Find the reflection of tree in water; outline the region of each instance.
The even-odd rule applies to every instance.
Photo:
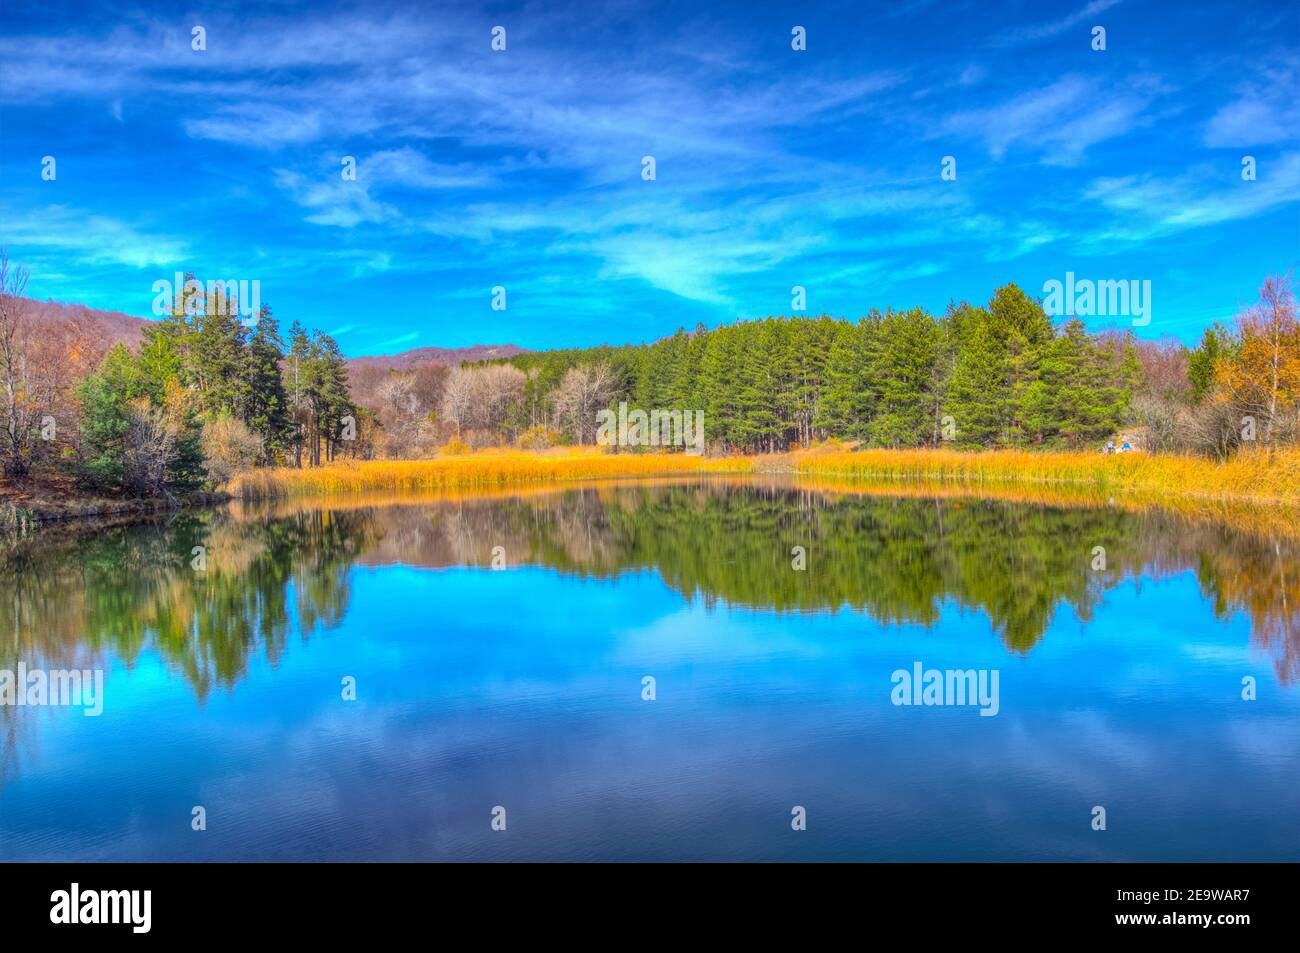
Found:
[[[347,608],[347,571],[359,552],[372,543],[369,513],[308,512],[263,523],[237,523],[219,512],[184,516],[172,522],[118,527],[80,535],[43,546],[38,541],[0,556],[0,631],[12,634],[1,658],[41,668],[93,667],[102,650],[109,649],[130,668],[144,650],[156,650],[170,666],[182,672],[201,700],[216,686],[232,687],[246,672],[250,658],[260,652],[275,665],[290,627],[290,581],[302,632],[338,623]],[[193,546],[206,548],[206,570],[192,569]]]
[[[1061,541],[1087,539],[1119,551],[1130,518],[1121,512],[1077,510],[1055,511],[997,504],[940,502],[862,497],[833,501],[809,491],[712,486],[620,490],[602,493],[576,491],[545,500],[458,508],[455,539],[475,541],[424,554],[439,562],[485,563],[491,544],[505,545],[508,553],[530,554],[520,560],[600,574],[641,567],[654,567],[671,586],[692,598],[787,611],[857,609],[885,622],[935,623],[945,597],[987,612],[1010,647],[1028,649],[1038,640],[1060,601],[1066,600],[1086,615],[1100,594],[1100,580],[1088,571],[1088,550]],[[808,551],[807,571],[791,570],[791,549],[798,544]],[[592,553],[589,559],[572,559],[573,552]]]
[[[295,617],[304,632],[338,623],[347,609],[349,568],[355,562],[428,566],[489,565],[493,546],[504,546],[510,565],[534,564],[597,578],[650,567],[687,598],[793,612],[854,609],[886,623],[935,624],[946,601],[987,614],[998,636],[1014,651],[1029,652],[1063,605],[1088,619],[1105,591],[1126,578],[1160,577],[1192,569],[1220,618],[1241,610],[1250,615],[1254,642],[1271,653],[1285,683],[1300,677],[1300,554],[1295,543],[1154,511],[1036,506],[1004,502],[826,494],[817,490],[708,483],[579,489],[522,497],[381,506],[307,506],[281,514],[244,517],[218,512],[20,544],[0,553],[0,665],[13,669],[18,659],[47,668],[87,668],[107,649],[131,666],[143,651],[157,651],[204,699],[215,687],[236,685],[258,653],[275,665]],[[791,547],[807,548],[807,571],[791,570]],[[207,547],[207,571],[191,569],[192,546]],[[1107,570],[1090,570],[1093,546],[1106,547]]]
[[[1256,537],[1234,540],[1234,544],[1210,555],[1208,548],[1195,562],[1202,592],[1213,600],[1216,614],[1221,617],[1236,611],[1245,611],[1251,619],[1253,641],[1273,656],[1280,679],[1288,685],[1300,677],[1300,564],[1295,547],[1279,540]]]
[[[492,546],[504,546],[511,564],[528,563],[605,577],[627,569],[652,568],[686,597],[785,611],[859,610],[882,622],[934,624],[946,600],[986,613],[1008,648],[1023,652],[1033,648],[1063,604],[1087,622],[1105,591],[1126,578],[1166,577],[1192,568],[1220,618],[1242,609],[1250,615],[1254,641],[1275,656],[1280,677],[1289,683],[1299,675],[1300,552],[1295,543],[1156,511],[1134,513],[1115,508],[1052,507],[983,500],[934,500],[881,496],[831,495],[808,489],[730,485],[720,481],[694,485],[578,489],[535,497],[389,507],[373,511],[383,540],[364,560],[434,566],[489,564]],[[805,546],[809,565],[804,573],[791,570],[791,547]],[[1105,547],[1107,569],[1094,573],[1091,566],[1094,546]]]

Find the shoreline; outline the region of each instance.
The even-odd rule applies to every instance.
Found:
[[[185,495],[174,502],[163,498],[130,498],[114,499],[88,495],[71,495],[54,502],[22,504],[5,501],[0,503],[0,534],[23,536],[33,529],[53,526],[100,522],[106,523],[132,521],[139,518],[213,507],[229,502],[235,498],[223,491],[204,491]]]
[[[1102,505],[1155,506],[1210,515],[1243,508],[1287,514],[1292,506],[1300,508],[1300,451],[1293,449],[1240,455],[1224,463],[1196,457],[1139,454],[1123,455],[1055,451],[857,450],[833,446],[762,456],[689,456],[677,453],[611,453],[591,448],[544,451],[488,450],[416,460],[345,461],[314,468],[264,468],[242,472],[216,491],[191,493],[178,500],[84,497],[66,488],[52,502],[41,501],[39,488],[29,501],[0,502],[0,533],[21,535],[38,526],[133,519],[236,502],[247,503],[373,494],[468,493],[554,487],[600,481],[630,481],[718,476],[771,476],[864,489],[879,485],[1005,496],[1018,490],[1041,491]]]

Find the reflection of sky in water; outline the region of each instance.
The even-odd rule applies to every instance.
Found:
[[[33,743],[0,793],[0,857],[122,859],[860,858],[865,859],[1300,859],[1300,690],[1281,687],[1267,655],[1250,647],[1247,619],[1216,620],[1191,574],[1118,583],[1085,626],[1062,604],[1041,642],[1024,655],[1009,653],[983,613],[945,604],[938,625],[882,625],[853,610],[794,615],[688,603],[650,570],[588,580],[539,568],[492,571],[354,567],[347,614],[335,629],[290,637],[275,668],[259,654],[233,690],[217,689],[203,702],[149,650],[129,670],[110,657],[105,714],[97,720],[66,711],[21,711]],[[975,708],[905,708],[889,703],[890,673],[918,659],[931,668],[1000,668],[1001,713],[982,719]],[[1240,701],[1240,679],[1248,673],[1259,679],[1259,701]],[[208,831],[190,832],[190,807],[207,807]],[[508,807],[508,831],[489,830],[490,808]],[[359,701],[340,701],[342,676],[357,676]],[[809,830],[790,831],[790,808],[807,807]],[[641,677],[656,677],[658,701],[641,702]],[[1091,807],[1108,810],[1108,831],[1090,830]]]

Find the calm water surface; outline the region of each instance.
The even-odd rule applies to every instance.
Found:
[[[454,501],[363,501],[219,511],[93,532],[49,533],[0,553],[0,668],[103,668],[103,715],[66,708],[0,707],[0,860],[172,860],[431,859],[1300,860],[1300,549],[1283,534],[1190,523],[1169,514],[982,501],[842,495],[789,487],[716,482],[554,491]],[[974,706],[894,706],[892,672],[923,667],[998,671],[999,713],[983,718]],[[807,809],[807,831],[790,829],[794,805]],[[207,831],[191,830],[193,806],[206,808]],[[491,810],[506,807],[507,830],[491,830]],[[791,569],[793,546],[807,549],[807,570]],[[1107,830],[1091,829],[1093,806],[1107,809]],[[1258,700],[1242,700],[1243,677],[1256,679]],[[194,546],[205,546],[207,569],[193,570]],[[642,700],[644,676],[655,678],[655,701]],[[1105,547],[1106,569],[1093,570],[1094,546]],[[344,678],[355,678],[356,701],[343,700]]]

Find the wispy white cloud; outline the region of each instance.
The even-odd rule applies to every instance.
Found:
[[[268,104],[248,102],[224,106],[212,117],[184,120],[185,131],[192,137],[268,149],[274,149],[311,142],[323,134],[324,124],[318,112],[288,109]]]
[[[177,264],[194,245],[211,261],[222,243],[210,223],[264,215],[238,253],[286,276],[314,268],[344,282],[402,270],[446,277],[444,299],[482,300],[485,273],[577,313],[652,290],[709,308],[745,308],[757,295],[782,300],[792,283],[879,288],[988,262],[1012,262],[1057,245],[1103,250],[1263,213],[1296,199],[1286,180],[1292,158],[1260,150],[1261,179],[1238,188],[1197,166],[1179,173],[1181,151],[1158,152],[1148,131],[1217,148],[1290,143],[1297,134],[1297,67],[1276,56],[1209,98],[1169,59],[1111,57],[1096,73],[1051,56],[1013,65],[1005,51],[953,57],[906,44],[855,63],[823,54],[823,33],[807,57],[758,32],[711,28],[715,13],[651,26],[629,15],[612,38],[597,19],[546,5],[511,19],[509,53],[492,55],[482,18],[453,8],[432,17],[411,8],[296,13],[289,30],[281,11],[207,17],[209,50],[191,51],[187,27],[132,19],[103,33],[0,37],[0,71],[23,82],[0,82],[0,102],[67,109],[89,102],[94,121],[131,116],[130,131],[162,122],[200,181],[219,187],[176,195],[171,213],[186,224],[185,241],[152,235],[147,221],[108,203],[114,214],[97,216],[32,203],[30,192],[0,190],[26,218],[0,235],[15,245],[59,249],[73,263]],[[1086,47],[1086,26],[1118,2],[1097,0],[1040,23],[1029,8],[994,43],[1020,44],[1044,40]],[[927,17],[979,16],[973,5],[917,0],[875,20],[905,34]],[[940,182],[937,162],[944,153],[959,156],[961,180]],[[657,157],[659,180],[640,180],[641,156]],[[343,155],[358,157],[356,182],[340,177]],[[1129,174],[1172,158],[1173,173]],[[1177,97],[1155,70],[1188,85]]]
[[[459,163],[454,165],[435,163],[409,146],[376,152],[358,163],[357,181],[388,186],[402,186],[419,189],[476,188],[491,184],[495,178],[491,171],[491,165],[486,163]]]
[[[1283,59],[1264,68],[1259,76],[1238,86],[1236,98],[1218,109],[1204,127],[1204,144],[1211,147],[1239,148],[1279,143],[1300,141],[1300,60],[1294,59],[1295,51],[1290,51]]]
[[[416,341],[419,337],[418,332],[409,332],[409,333],[395,337],[367,346],[371,352],[383,353],[397,347]]]
[[[1032,42],[1056,36],[1096,16],[1117,5],[1121,0],[1093,0],[1087,5],[1068,15],[1048,22],[1020,27],[1011,30],[999,38],[998,45],[1008,45]]]
[[[495,179],[489,168],[473,166],[467,163],[451,165],[435,163],[409,146],[397,149],[380,151],[364,157],[347,157],[354,160],[354,178],[344,178],[344,157],[338,157],[337,164],[318,169],[313,175],[290,169],[275,170],[275,183],[298,204],[312,212],[306,220],[316,224],[348,228],[365,223],[403,223],[406,219],[395,205],[377,198],[375,193],[406,189],[416,190],[475,189],[491,184]]]
[[[311,211],[306,220],[315,224],[350,228],[363,223],[378,223],[397,218],[399,214],[396,208],[379,201],[372,197],[366,184],[342,179],[337,172],[328,177],[310,178],[302,173],[289,170],[277,170],[276,183],[298,204]]]
[[[28,214],[16,209],[0,208],[4,240],[15,245],[41,250],[53,250],[73,255],[88,265],[116,264],[136,268],[173,265],[183,262],[187,251],[186,242],[177,239],[145,233],[118,219],[56,204],[42,208],[38,214]]]
[[[1096,202],[1119,215],[1114,223],[1090,236],[1099,245],[1115,242],[1143,242],[1184,230],[1251,218],[1291,203],[1300,203],[1300,152],[1289,152],[1277,157],[1260,170],[1257,181],[1242,181],[1232,168],[1226,175],[1221,168],[1201,166],[1179,176],[1163,177],[1151,174],[1099,178],[1090,183],[1084,194],[1085,199]]]
[[[1146,121],[1145,113],[1152,98],[1161,92],[1156,84],[1149,81],[1133,85],[1123,92],[1103,88],[1097,81],[1076,75],[1065,75],[1047,86],[1021,93],[1002,103],[987,107],[956,112],[940,122],[930,138],[958,136],[982,140],[990,156],[1000,160],[1014,147],[1041,153],[1048,164],[1073,165],[1080,162],[1089,148],[1099,143],[1125,135]]]

